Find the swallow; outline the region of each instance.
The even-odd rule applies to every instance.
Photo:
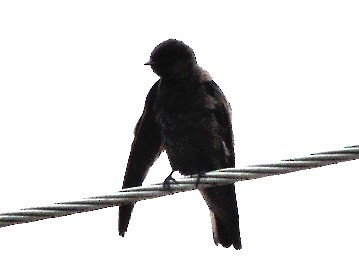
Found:
[[[198,65],[193,49],[181,41],[174,39],[169,39],[156,46],[152,52],[149,61],[144,64],[149,65],[160,78],[152,87],[147,95],[143,112],[135,128],[134,136],[123,182],[123,188],[141,186],[150,168],[162,152],[166,152],[173,171],[178,171],[184,175],[202,174],[206,172],[223,168],[235,168],[235,157],[230,105],[220,88],[213,80],[209,73]],[[241,243],[237,203],[234,184],[199,189],[210,211],[213,236],[215,244],[219,244],[226,248],[232,246],[238,250],[242,247]],[[120,236],[125,236],[134,206],[133,204],[127,204],[119,207],[119,219],[118,230]]]

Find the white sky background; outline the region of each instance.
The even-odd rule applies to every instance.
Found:
[[[143,66],[155,45],[171,37],[183,40],[195,50],[199,64],[211,73],[232,104],[237,166],[268,162],[359,144],[358,110],[359,68],[359,5],[357,1],[259,1],[219,1],[215,5],[209,1],[131,1],[0,1],[0,212],[113,192],[120,189],[133,136],[133,129],[142,111],[146,94],[157,78],[147,66]],[[359,271],[358,253],[359,161],[236,184],[243,249],[239,251],[217,247],[213,243],[208,209],[197,191],[137,203],[126,237],[121,239],[117,233],[117,207],[93,212],[9,227],[0,229],[0,261],[2,271],[118,271],[125,269],[160,271],[194,269],[213,271],[232,269],[241,271]],[[145,184],[161,182],[171,170],[164,153],[151,170]]]

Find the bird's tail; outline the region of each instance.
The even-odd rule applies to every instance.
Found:
[[[133,204],[127,204],[119,207],[119,216],[118,227],[118,231],[120,236],[124,237],[125,233],[126,233],[131,216],[134,206]]]
[[[201,192],[207,204],[210,209],[211,220],[212,224],[213,238],[216,245],[220,244],[226,248],[232,246],[238,250],[242,248],[240,234],[238,216],[238,211],[235,190],[233,183],[229,185],[201,189]]]

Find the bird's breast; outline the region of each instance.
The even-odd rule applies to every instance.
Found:
[[[183,96],[171,97],[161,100],[159,100],[156,106],[155,114],[156,122],[158,123],[162,133],[165,145],[171,145],[186,141],[192,141],[205,135],[211,135],[217,128],[218,124],[214,118],[213,112],[206,105],[200,97],[192,96],[186,97],[184,94]]]

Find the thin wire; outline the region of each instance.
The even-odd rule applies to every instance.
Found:
[[[196,176],[182,178],[170,184],[170,188],[164,187],[163,183],[125,189],[115,193],[87,198],[81,200],[51,204],[47,206],[28,208],[13,212],[4,213],[0,214],[0,227],[5,227],[11,225],[31,222],[45,219],[58,217],[101,209],[139,201],[163,196],[175,193],[182,192],[204,187],[223,185],[232,183],[243,180],[257,179],[262,177],[282,174],[339,163],[352,160],[359,159],[359,144],[334,151],[329,151],[312,154],[309,156],[295,159],[283,160],[277,163],[262,164],[240,168],[234,168],[222,169],[206,173],[204,177],[201,177],[198,185]]]

